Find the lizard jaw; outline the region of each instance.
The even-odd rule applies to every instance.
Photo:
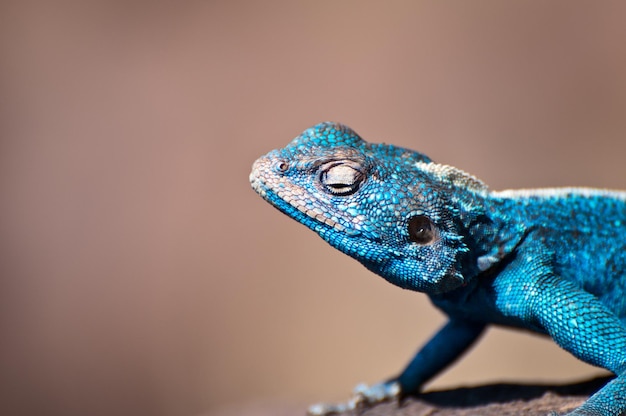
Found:
[[[280,182],[276,176],[267,174],[267,165],[263,159],[265,158],[259,158],[253,165],[249,178],[252,188],[264,199],[280,210],[292,217],[297,216],[295,210],[314,221],[316,224],[325,225],[339,232],[345,233],[349,235],[356,235],[360,232],[354,229],[348,228],[325,215],[323,211],[308,207],[306,201],[303,197],[307,193],[304,189],[291,183],[288,187],[280,186]],[[312,229],[316,228],[306,221],[302,221]]]

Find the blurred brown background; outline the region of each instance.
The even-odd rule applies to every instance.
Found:
[[[209,1],[5,1],[0,4],[0,415],[168,415],[244,414],[247,408],[293,406],[297,415],[307,402],[345,398],[357,381],[375,382],[396,372],[444,320],[423,295],[396,289],[327,245],[308,230],[275,211],[249,189],[248,174],[252,160],[271,149],[282,146],[308,126],[324,120],[344,121],[367,139],[411,147],[477,175],[494,188],[578,185],[626,189],[626,2],[525,2]],[[498,381],[574,381],[597,373],[541,338],[493,329],[469,356],[431,385],[437,387]]]

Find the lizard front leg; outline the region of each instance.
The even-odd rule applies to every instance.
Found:
[[[537,296],[532,308],[532,315],[553,339],[560,346],[587,363],[605,368],[618,376],[592,396],[581,406],[567,415],[575,416],[616,416],[626,414],[626,330],[615,314],[609,311],[596,297],[582,290],[571,282],[562,280],[557,276],[549,275],[539,280]]]
[[[550,253],[543,250],[535,241],[519,252],[508,268],[502,271],[494,281],[490,291],[495,294],[496,307],[502,315],[521,321],[519,325],[548,334],[561,347],[583,361],[596,366],[604,368],[616,374],[617,378],[610,382],[579,407],[567,415],[574,416],[617,416],[626,414],[626,329],[615,315],[593,295],[585,291],[575,283],[556,275],[552,266]]]
[[[361,385],[356,387],[352,399],[345,403],[337,404],[317,404],[309,408],[309,415],[317,416],[334,414],[361,407],[368,407],[380,402],[398,399],[404,395],[418,392],[422,385],[449,365],[473,344],[484,330],[486,324],[459,319],[451,319],[421,348],[400,375],[387,381],[375,384],[371,386]]]

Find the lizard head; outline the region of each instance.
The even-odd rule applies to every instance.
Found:
[[[311,229],[335,248],[349,255],[392,283],[404,288],[433,294],[447,292],[465,284],[465,277],[459,272],[463,254],[468,251],[459,231],[459,209],[450,190],[456,181],[458,186],[482,188],[478,180],[454,168],[436,164],[423,154],[391,145],[367,143],[348,127],[335,123],[321,123],[305,131],[284,148],[272,151],[255,162],[250,177],[253,189],[279,210]]]

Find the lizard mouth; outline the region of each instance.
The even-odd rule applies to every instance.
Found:
[[[269,187],[262,180],[255,176],[253,172],[250,176],[250,180],[253,190],[258,193],[261,197],[286,214],[292,217],[304,216],[313,220],[317,223],[324,224],[340,232],[345,232],[347,228],[330,218],[324,216],[322,212],[307,207],[305,202],[301,199],[295,197],[293,193],[300,194],[305,194],[303,189],[296,187],[289,191],[285,190],[280,190]]]
[[[307,192],[305,189],[292,183],[288,183],[275,175],[268,175],[267,170],[264,168],[263,157],[255,162],[249,178],[252,187],[260,196],[285,214],[298,220],[310,228],[316,228],[313,224],[319,224],[327,226],[337,231],[346,233],[350,235],[359,234],[358,230],[348,228],[337,221],[325,215],[322,209],[314,206],[306,198]]]

